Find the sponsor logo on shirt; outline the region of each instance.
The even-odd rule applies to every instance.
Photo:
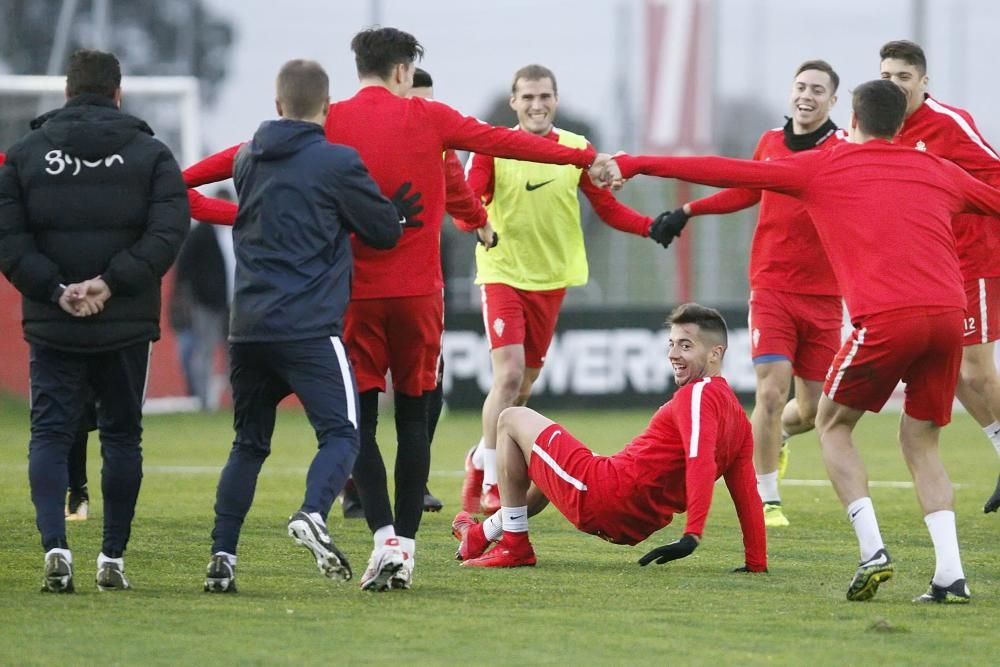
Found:
[[[550,179],[536,184],[532,184],[530,181],[526,181],[525,189],[529,192],[535,190],[544,186],[554,181],[556,179]]]
[[[54,149],[45,154],[45,159],[49,166],[45,170],[46,173],[53,175],[59,175],[69,167],[74,167],[71,175],[76,176],[82,171],[83,167],[92,168],[96,168],[101,166],[110,167],[115,163],[124,164],[124,158],[118,154],[114,154],[94,161],[84,160],[65,154],[60,149]]]
[[[915,149],[922,152],[926,151],[926,145],[924,141],[920,140],[919,139],[915,146]]]

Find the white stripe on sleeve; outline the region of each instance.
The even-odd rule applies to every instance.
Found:
[[[988,155],[995,160],[1000,160],[996,153],[987,145],[979,135],[962,116],[951,109],[945,107],[932,98],[928,97],[925,101],[929,108],[936,112],[950,117],[968,137],[972,141],[977,145]]]
[[[696,458],[698,454],[700,434],[701,402],[703,390],[711,382],[711,377],[706,377],[695,385],[692,393],[691,404],[691,437],[689,458]]]

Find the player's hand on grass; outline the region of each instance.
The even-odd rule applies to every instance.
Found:
[[[768,573],[768,569],[766,567],[761,570],[756,569],[752,569],[748,566],[744,565],[744,566],[736,568],[731,571],[733,573],[750,573],[754,574],[759,573]]]
[[[655,218],[649,229],[649,237],[666,249],[674,239],[679,237],[690,217],[682,207],[677,209],[663,212]]]
[[[654,561],[658,564],[662,564],[688,556],[697,548],[699,541],[695,535],[690,534],[686,534],[679,539],[666,545],[657,548],[650,551],[639,560],[640,566],[645,566]]]
[[[407,181],[400,186],[391,198],[400,218],[400,223],[402,227],[418,228],[423,226],[423,222],[415,217],[424,210],[423,205],[419,204],[422,194],[418,192],[409,195],[413,182]]]
[[[477,238],[477,242],[484,247],[487,252],[498,244],[499,236],[493,229],[488,220],[487,223],[482,227],[475,230]]]

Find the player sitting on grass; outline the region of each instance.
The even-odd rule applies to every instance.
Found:
[[[537,562],[528,535],[528,515],[540,512],[550,500],[578,529],[618,544],[635,545],[671,522],[675,513],[687,511],[687,524],[681,539],[652,550],[638,561],[642,566],[654,561],[661,564],[690,555],[700,543],[716,480],[724,476],[735,504],[744,538],[745,565],[737,571],[763,572],[767,569],[765,532],[752,462],[753,448],[750,423],[731,388],[720,373],[727,342],[726,324],[718,311],[692,303],[677,307],[670,316],[669,356],[678,390],[655,414],[646,430],[615,456],[596,456],[559,424],[526,407],[511,407],[501,413],[498,424],[497,455],[502,509],[481,523],[463,510],[453,521],[453,533],[461,542],[456,556],[465,566],[508,567],[533,565]]]

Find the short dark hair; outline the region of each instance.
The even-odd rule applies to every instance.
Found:
[[[554,74],[549,68],[536,64],[531,64],[517,70],[513,77],[511,85],[511,91],[512,95],[516,95],[517,82],[521,79],[529,81],[537,81],[548,78],[552,81],[553,91],[558,96],[558,90],[556,78]]]
[[[113,53],[90,49],[79,49],[70,56],[66,84],[66,93],[69,98],[88,93],[101,95],[112,99],[121,85],[121,70],[119,61]]]
[[[285,63],[279,71],[276,82],[276,93],[284,115],[289,118],[300,119],[315,116],[322,110],[323,104],[329,101],[329,78],[322,66],[316,61],[301,59],[294,59]]]
[[[671,313],[666,322],[668,326],[680,324],[696,324],[702,331],[716,336],[724,347],[728,347],[728,335],[726,322],[718,310],[692,302],[677,306]]]
[[[417,67],[414,72],[413,87],[418,88],[428,88],[433,87],[433,80],[429,72],[421,68]]]
[[[906,94],[900,87],[888,79],[878,79],[863,83],[853,90],[852,107],[860,130],[869,136],[891,140],[899,130],[903,123],[907,106]]]
[[[805,71],[815,70],[826,73],[830,78],[832,86],[832,93],[835,93],[839,87],[840,80],[839,76],[829,63],[820,59],[804,61],[797,69],[795,73],[795,77]]]
[[[880,60],[893,59],[901,60],[912,66],[916,67],[921,76],[925,75],[927,71],[927,60],[924,52],[921,46],[914,42],[907,40],[897,40],[888,42],[881,47],[880,52]]]
[[[383,79],[388,78],[395,66],[401,64],[408,65],[423,57],[424,49],[412,34],[391,27],[379,28],[373,27],[356,34],[351,42],[351,48],[355,55],[358,76],[377,76]]]

